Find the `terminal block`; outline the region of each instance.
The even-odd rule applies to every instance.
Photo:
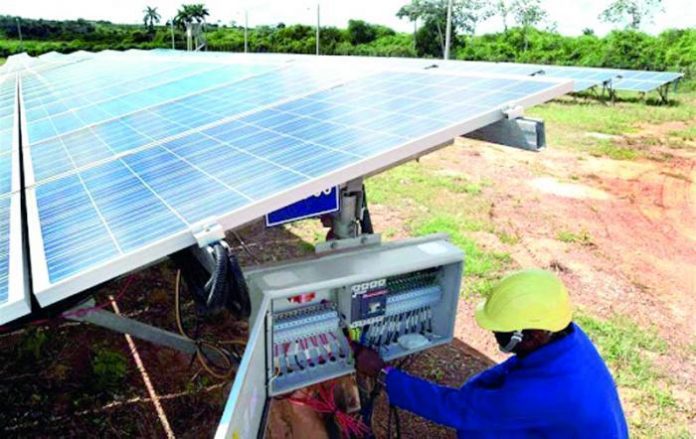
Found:
[[[273,375],[271,379],[271,395],[280,394],[318,382],[349,373],[353,370],[353,361],[349,344],[342,331],[338,313],[332,303],[317,304],[277,313],[271,316],[272,326]]]

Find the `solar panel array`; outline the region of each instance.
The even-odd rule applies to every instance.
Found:
[[[323,189],[380,170],[427,151],[452,138],[502,119],[505,107],[538,104],[569,91],[579,91],[599,85],[645,91],[679,80],[680,74],[665,72],[640,72],[522,64],[430,60],[197,53],[138,51],[13,56],[0,72],[0,324],[31,312],[25,285],[21,223],[25,220],[29,231],[34,292],[42,307],[196,243],[193,233],[200,223],[218,223],[228,230]],[[27,217],[21,219],[19,165],[21,128]]]
[[[648,92],[678,81],[684,74],[676,72],[644,71],[603,68],[498,62],[466,61],[448,61],[433,59],[360,57],[361,63],[383,64],[398,65],[411,68],[435,68],[445,71],[456,71],[485,74],[521,75],[530,76],[544,75],[551,78],[562,79],[570,79],[574,81],[573,92],[582,92],[597,86],[615,90]],[[307,55],[278,54],[263,54],[264,57],[289,60],[307,58]],[[160,49],[158,53],[164,56],[174,54],[174,52]],[[221,56],[212,52],[210,56]],[[354,61],[357,57],[351,57]]]
[[[70,63],[72,55],[27,60],[21,80],[21,105],[24,113],[23,140],[29,234],[34,292],[41,306],[48,305],[113,277],[146,264],[196,242],[192,232],[200,222],[217,222],[228,230],[328,187],[387,167],[428,150],[452,138],[504,118],[503,109],[513,105],[533,106],[571,90],[570,82],[540,78],[426,70],[406,67],[401,63],[368,62],[364,60],[275,56],[250,57],[213,54],[188,54],[159,52],[80,54]]]
[[[667,85],[680,79],[684,74],[673,72],[645,71],[623,70],[599,68],[560,66],[533,64],[499,63],[460,61],[437,62],[437,65],[446,70],[452,69],[467,71],[475,71],[484,73],[538,75],[560,79],[571,79],[575,82],[573,92],[581,92],[597,86],[606,87],[616,90],[648,92]]]

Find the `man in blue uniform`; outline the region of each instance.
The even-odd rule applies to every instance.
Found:
[[[434,422],[455,428],[460,438],[628,438],[628,430],[614,381],[597,351],[581,328],[573,323],[568,294],[561,280],[553,274],[542,270],[525,270],[507,276],[494,289],[491,295],[476,309],[476,321],[482,328],[493,331],[502,351],[516,354],[507,360],[475,376],[458,389],[440,386],[386,366],[375,351],[363,348],[357,352],[357,369],[361,372],[376,377],[385,384],[390,404],[412,412]]]

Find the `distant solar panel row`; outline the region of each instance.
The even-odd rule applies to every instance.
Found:
[[[409,58],[386,58],[362,57],[359,62],[364,63],[398,65],[411,68],[436,68],[446,71],[459,71],[472,73],[491,74],[524,75],[529,76],[544,75],[548,77],[560,79],[571,79],[575,82],[573,91],[580,92],[599,86],[617,90],[648,92],[667,85],[680,79],[684,74],[673,72],[644,71],[601,68],[500,62],[462,61],[450,61]],[[277,54],[254,54],[253,56],[261,56],[270,60],[287,60],[308,58],[308,55]],[[167,57],[177,56],[176,52],[161,49],[152,52],[158,56]],[[210,52],[205,55],[212,59],[221,57],[220,53]],[[356,57],[333,57],[352,60]],[[235,54],[240,57],[249,56],[242,54]]]
[[[34,291],[42,306],[195,243],[191,230],[199,221],[217,220],[228,230],[326,188],[382,168],[464,133],[499,120],[506,105],[534,105],[569,91],[571,84],[552,80],[417,70],[391,70],[387,64],[316,58],[291,59],[271,56],[250,64],[247,57],[195,54],[130,53],[131,61],[123,63],[123,54],[102,53],[73,66],[25,72],[22,78],[23,107],[27,118],[25,142],[25,166]]]

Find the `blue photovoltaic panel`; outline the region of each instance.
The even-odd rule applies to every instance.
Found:
[[[17,85],[14,62],[10,61],[0,70],[0,326],[28,314],[30,310],[28,292],[25,288],[20,205],[19,171],[15,167],[19,164],[16,137],[15,125],[16,95]]]
[[[349,180],[435,146],[465,130],[475,129],[504,117],[500,109],[509,105],[541,102],[568,91],[567,84],[541,79],[434,72],[421,70],[391,71],[383,62],[366,64],[348,59],[337,61],[309,58],[259,57],[267,63],[248,63],[248,57],[202,54],[148,53],[134,52],[131,64],[121,62],[127,54],[97,54],[75,66],[63,65],[37,75],[27,71],[22,78],[22,94],[27,121],[27,165],[36,186],[29,189],[29,222],[36,295],[44,305],[192,244],[192,228],[199,222],[218,219],[229,228],[309,196],[316,191]],[[154,62],[157,73],[146,73]]]
[[[613,88],[620,90],[631,91],[648,92],[678,80],[683,76],[683,74],[674,72],[637,71],[630,70],[617,70],[617,78],[613,82]]]
[[[10,224],[10,211],[12,198],[10,194],[12,190],[12,146],[14,120],[16,83],[14,74],[8,74],[0,77],[0,323],[4,320],[2,316],[2,306],[8,302],[9,296]]]
[[[10,226],[9,222],[10,214],[11,197],[6,194],[0,197],[0,321],[4,321],[2,314],[3,310],[2,305],[8,302],[9,294],[9,270],[10,250],[9,246]]]

